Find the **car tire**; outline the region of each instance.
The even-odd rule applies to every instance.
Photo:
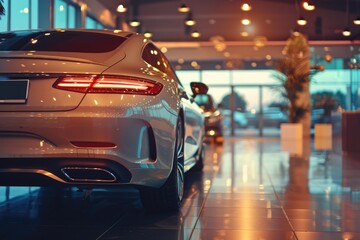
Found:
[[[176,137],[176,141],[174,151],[173,167],[169,176],[164,185],[158,189],[154,188],[140,190],[140,194],[141,200],[143,205],[146,210],[154,212],[154,211],[179,210],[183,198],[184,190],[184,130],[183,123],[180,117],[177,123]]]

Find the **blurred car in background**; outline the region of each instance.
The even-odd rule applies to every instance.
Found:
[[[212,96],[208,94],[198,94],[195,98],[195,102],[203,109],[204,113],[203,112],[205,119],[205,135],[208,140],[215,140],[215,142],[219,143],[223,142],[223,130],[222,132],[223,124],[223,115],[215,105]]]
[[[234,117],[235,128],[247,128],[248,126],[248,119],[247,119],[245,114],[241,112],[237,111],[232,112],[234,113],[233,117]],[[229,109],[223,109],[221,111],[224,116],[224,119],[223,123],[226,128],[231,128],[231,110]]]
[[[262,113],[259,112],[255,112],[247,113],[246,116],[249,122],[249,125],[251,125],[258,128],[260,127],[260,119],[262,119],[262,127],[271,127],[280,128],[281,123],[286,123],[288,122],[288,118],[287,114],[283,112],[280,108],[276,107],[266,107],[265,109],[264,107]]]

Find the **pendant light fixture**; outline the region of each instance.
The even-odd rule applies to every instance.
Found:
[[[183,13],[187,13],[191,10],[190,9],[184,2],[178,7],[178,12]]]
[[[127,10],[127,8],[125,4],[121,3],[120,3],[117,8],[117,12],[122,13],[126,12]]]
[[[201,33],[195,30],[193,32],[192,30],[191,36],[194,38],[199,38],[201,34],[199,34]]]
[[[358,25],[360,25],[360,15],[359,17],[360,4],[358,0],[357,2],[357,6],[356,7],[358,16],[353,20],[353,24]]]
[[[151,38],[153,35],[151,32],[147,31],[144,33],[144,36],[147,38]]]
[[[349,14],[349,0],[346,0],[346,15],[345,19],[346,25],[347,27],[348,26]],[[343,36],[347,37],[351,36],[351,32],[348,27],[344,28],[344,29],[342,33]]]
[[[351,36],[351,31],[347,28],[345,28],[342,33],[342,35],[346,37]]]
[[[249,11],[253,8],[251,6],[247,0],[244,0],[241,6],[241,10],[244,11]]]
[[[307,22],[305,18],[303,17],[299,17],[298,21],[297,19],[297,24],[301,26],[303,26],[307,24]]]
[[[129,22],[129,25],[132,27],[139,27],[141,24],[139,20],[135,17]]]
[[[188,26],[193,26],[197,23],[196,22],[193,18],[192,16],[192,12],[190,11],[187,16],[185,20],[185,25]]]
[[[297,24],[300,26],[303,26],[307,24],[307,23],[306,19],[302,16],[300,15],[300,11],[301,9],[299,7],[299,1],[297,0],[295,0],[295,8],[297,13],[299,17],[297,20]]]
[[[353,20],[353,23],[356,25],[360,25],[360,16],[359,16]]]
[[[312,1],[308,0],[306,0],[302,2],[302,7],[307,11],[314,11],[316,7],[315,6]]]
[[[132,18],[130,22],[129,23],[130,26],[133,27],[138,27],[142,24],[141,23],[138,18],[139,7],[138,3],[134,2],[134,4],[132,4]]]

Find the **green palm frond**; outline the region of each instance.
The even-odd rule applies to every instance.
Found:
[[[1,20],[1,16],[5,15],[5,9],[3,4],[3,0],[0,0],[0,18]]]

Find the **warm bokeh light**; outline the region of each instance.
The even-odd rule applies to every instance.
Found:
[[[246,2],[241,5],[241,10],[244,11],[250,11],[252,9],[251,5],[248,5],[250,4]]]
[[[248,25],[252,22],[248,19],[244,19],[240,22],[244,25]]]
[[[297,24],[303,26],[307,24],[307,21],[302,17],[301,17],[297,20]]]
[[[343,30],[342,35],[347,37],[351,35],[351,31],[350,30],[346,28],[345,30],[344,28],[344,32]]]
[[[245,31],[243,31],[242,33],[241,31],[241,36],[244,37],[248,37],[249,35],[249,33]]]
[[[137,27],[140,26],[140,21],[139,21],[135,19],[134,19],[128,24],[133,27]]]
[[[356,25],[360,25],[360,17],[357,17],[357,18],[353,20],[353,23]]]
[[[180,5],[178,9],[178,12],[185,13],[189,12],[190,10],[190,8],[184,3]]]
[[[302,5],[305,10],[308,11],[314,11],[315,9],[315,5],[308,1],[304,1]]]
[[[150,32],[145,32],[144,35],[146,38],[150,38],[154,35]]]
[[[197,31],[193,31],[191,34],[192,37],[195,38],[199,38],[200,37],[200,33]]]
[[[196,21],[192,19],[186,19],[185,22],[186,25],[189,26],[194,26],[196,23]]]
[[[117,8],[117,12],[123,13],[127,11],[127,7],[126,9],[125,5],[121,4],[119,4]]]

